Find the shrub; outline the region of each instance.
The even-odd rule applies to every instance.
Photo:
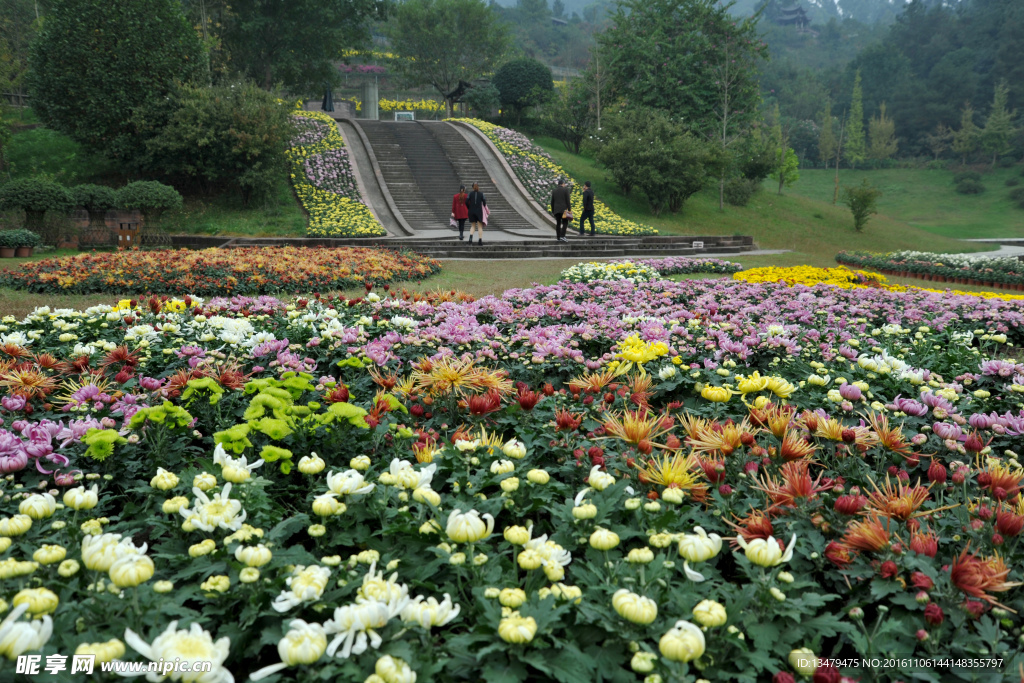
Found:
[[[0,245],[13,248],[24,247],[36,247],[42,245],[42,238],[38,233],[25,229],[18,229],[0,232]]]
[[[982,177],[979,172],[971,170],[957,172],[953,177],[953,184],[957,185],[965,181],[980,181]]]
[[[474,114],[479,118],[487,118],[491,116],[493,111],[500,107],[500,92],[491,84],[475,87],[469,90],[462,98],[462,103],[471,109]]]
[[[957,193],[967,195],[984,193],[985,189],[984,185],[980,182],[976,180],[967,179],[960,182],[956,185],[955,190]]]
[[[118,206],[118,194],[114,189],[106,186],[91,184],[84,184],[73,187],[70,191],[75,205],[83,207],[89,213],[89,228],[105,228],[105,212]]]
[[[759,184],[758,182],[744,177],[737,177],[726,181],[724,188],[724,195],[725,201],[734,206],[746,206],[756,191]]]
[[[499,92],[501,104],[515,113],[516,117],[520,117],[524,109],[542,103],[554,89],[551,72],[549,68],[535,59],[524,58],[511,61],[500,67],[493,77],[492,82]]]
[[[239,193],[244,205],[268,195],[287,174],[286,149],[293,130],[289,117],[291,108],[273,95],[251,84],[212,87],[183,86],[176,91],[170,101],[148,109],[136,116],[136,123],[147,139],[140,165],[148,176],[173,179],[176,185],[187,182],[207,193],[217,190],[231,190]]]
[[[879,189],[870,185],[867,179],[863,179],[862,185],[844,188],[844,202],[850,209],[854,220],[855,228],[858,232],[862,230],[871,215],[877,213],[877,201],[882,193]]]
[[[44,177],[34,177],[11,181],[0,188],[0,209],[23,209],[26,214],[25,228],[38,232],[42,229],[44,216],[47,211],[66,212],[72,208],[72,197],[64,186]]]
[[[127,185],[119,191],[118,196],[120,205],[128,209],[136,209],[141,211],[147,222],[156,222],[165,211],[182,207],[183,200],[180,194],[172,187],[159,182],[151,181],[138,181]]]
[[[137,111],[148,103],[163,103],[176,82],[188,81],[203,64],[202,50],[198,36],[183,14],[180,3],[175,0],[114,0],[99,3],[92,0],[63,0],[50,5],[32,47],[29,75],[33,109],[49,127],[64,133],[90,149],[120,160],[132,159],[138,153],[140,140],[131,122]]]
[[[1017,177],[1011,177],[1006,179],[1005,184],[1008,187],[1017,187],[1020,183],[1020,179]]]
[[[1024,202],[1024,187],[1019,187],[1010,191],[1009,194],[1010,199],[1017,202]]]

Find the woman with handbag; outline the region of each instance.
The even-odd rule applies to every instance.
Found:
[[[464,228],[468,215],[467,201],[468,197],[464,185],[460,185],[459,192],[453,196],[451,219],[457,222],[459,233],[459,240],[464,240]]]
[[[468,219],[471,225],[469,241],[469,244],[473,244],[473,236],[474,230],[478,230],[478,245],[482,245],[484,210],[486,206],[486,198],[480,190],[478,183],[473,183],[472,187],[472,191],[468,194],[466,203]]]

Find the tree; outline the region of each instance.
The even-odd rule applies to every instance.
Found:
[[[462,98],[462,103],[469,107],[478,117],[482,117],[490,116],[492,111],[500,107],[500,98],[498,90],[491,84],[471,88]]]
[[[818,155],[820,160],[824,161],[826,171],[827,170],[829,161],[834,155],[837,143],[834,131],[834,123],[831,108],[831,101],[826,99],[825,108],[821,115],[820,126],[818,140]]]
[[[767,47],[759,37],[756,17],[738,19],[729,12],[728,4],[715,0],[621,0],[610,18],[611,26],[597,37],[601,50],[602,67],[606,69],[612,87],[632,106],[645,106],[663,110],[687,124],[693,132],[726,141],[759,117],[758,66],[767,56]]]
[[[952,148],[962,159],[962,163],[966,165],[968,156],[977,152],[980,140],[980,130],[974,122],[974,109],[968,100],[964,105],[962,111],[960,128],[952,135]]]
[[[89,228],[105,228],[105,215],[108,210],[118,207],[118,194],[113,188],[92,184],[82,184],[74,187],[70,190],[74,205],[84,208],[89,213]]]
[[[34,110],[48,126],[64,133],[88,148],[119,160],[130,159],[138,150],[139,142],[131,122],[136,112],[146,105],[165,101],[177,82],[187,81],[203,67],[198,35],[187,23],[176,0],[115,0],[99,3],[88,0],[55,0],[32,47],[29,79]]]
[[[984,150],[992,154],[992,166],[993,170],[999,156],[1008,152],[1010,141],[1014,133],[1013,119],[1016,115],[1016,111],[1008,111],[1007,106],[1007,101],[1009,90],[1005,80],[996,85],[991,111],[980,136],[981,145]]]
[[[594,128],[595,120],[594,109],[589,100],[587,85],[579,79],[574,79],[564,87],[559,88],[543,109],[542,117],[546,127],[556,139],[562,143],[566,150],[578,155],[582,144]]]
[[[895,135],[895,125],[892,119],[886,116],[886,105],[883,101],[880,106],[879,115],[871,119],[869,123],[869,135],[870,143],[867,152],[868,158],[878,161],[883,161],[892,157],[898,149],[898,141]]]
[[[396,6],[394,15],[384,28],[392,43],[392,49],[399,58],[394,62],[397,69],[412,85],[430,85],[446,99],[447,115],[451,116],[452,101],[448,97],[462,81],[470,82],[491,71],[501,62],[508,47],[508,34],[498,22],[494,11],[481,0],[407,0]],[[453,30],[458,30],[458,38],[453,40]]]
[[[369,42],[371,20],[385,20],[389,3],[365,0],[232,0],[222,36],[234,70],[269,89],[276,84],[282,84],[294,92],[321,92],[325,81],[337,80],[337,71],[332,63],[340,59],[346,49],[362,46]],[[461,23],[443,26],[448,32]]]
[[[846,126],[846,134],[845,157],[852,167],[865,158],[866,151],[865,146],[865,136],[863,126],[863,102],[860,70],[857,70],[855,78],[850,110]]]
[[[863,179],[862,185],[844,188],[844,203],[850,208],[854,221],[854,227],[859,232],[864,228],[870,216],[877,213],[877,202],[882,193],[879,189],[871,186],[867,179]]]
[[[772,165],[770,177],[778,182],[778,194],[781,195],[784,187],[792,185],[799,179],[799,163],[796,153],[789,145],[789,128],[783,126],[778,105],[776,103],[771,119],[773,123],[770,136],[772,155]]]
[[[617,185],[627,194],[637,188],[646,198],[653,214],[660,215],[665,208],[677,212],[686,200],[705,186],[709,177],[708,170],[713,161],[713,150],[710,143],[689,131],[684,125],[657,110],[638,107],[609,116],[606,120],[606,128],[602,133],[597,158],[609,171]]]
[[[524,58],[511,61],[501,66],[494,75],[492,82],[499,92],[503,109],[510,110],[518,120],[525,109],[544,103],[554,89],[551,69],[534,59]]]
[[[926,144],[937,162],[942,153],[948,149],[953,136],[953,132],[947,125],[939,123],[936,127],[935,131],[926,136]]]
[[[24,210],[26,215],[25,227],[35,232],[42,231],[44,218],[46,211],[67,212],[72,208],[72,197],[65,187],[45,177],[33,177],[14,180],[0,187],[0,210]]]
[[[229,86],[203,87],[182,86],[159,110],[142,112],[136,127],[146,136],[145,153],[139,164],[149,176],[169,179],[177,183],[189,183],[207,193],[217,190],[230,190],[238,193],[244,205],[266,196],[286,177],[287,161],[285,153],[292,132],[289,107],[274,96],[252,84],[239,83]]]
[[[143,215],[146,222],[151,225],[156,224],[160,217],[165,211],[182,207],[183,201],[181,195],[172,187],[159,182],[151,181],[137,181],[127,185],[118,192],[118,203],[125,208],[139,210]]]

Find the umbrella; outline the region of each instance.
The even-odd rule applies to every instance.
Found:
[[[322,111],[329,112],[334,112],[333,97],[332,92],[329,83],[326,86],[324,98],[322,104]]]

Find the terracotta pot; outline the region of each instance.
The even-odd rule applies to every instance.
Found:
[[[2,247],[0,250],[0,258],[11,258],[15,256],[16,249],[12,247],[10,248],[6,247]]]
[[[33,247],[21,246],[23,247],[17,247],[16,250],[15,256],[20,258],[29,257],[33,254]]]

